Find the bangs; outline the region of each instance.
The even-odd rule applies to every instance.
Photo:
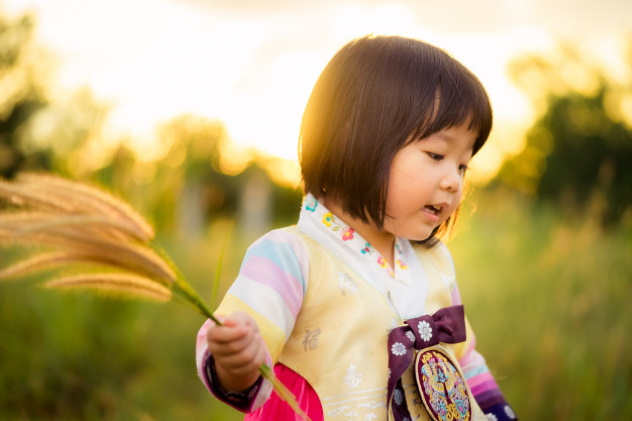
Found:
[[[474,155],[484,145],[491,131],[493,118],[491,105],[487,94],[480,82],[475,76],[462,66],[453,66],[448,62],[439,76],[435,88],[435,100],[431,115],[425,105],[416,110],[410,110],[421,117],[413,133],[412,139],[423,139],[438,131],[468,123],[468,129],[478,133],[473,150]]]

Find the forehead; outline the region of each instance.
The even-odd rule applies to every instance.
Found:
[[[444,144],[450,147],[472,151],[478,136],[478,131],[470,129],[468,124],[463,124],[458,126],[454,126],[444,129],[438,131],[425,138],[419,140],[426,142],[440,144]]]

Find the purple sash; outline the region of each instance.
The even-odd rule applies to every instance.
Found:
[[[464,310],[462,304],[441,309],[432,315],[427,315],[407,320],[404,325],[394,329],[389,333],[388,344],[390,374],[387,391],[387,401],[396,421],[402,421],[410,418],[401,383],[401,377],[413,361],[416,350],[420,351],[415,360],[415,374],[420,395],[431,417],[436,420],[450,419],[455,421],[471,419],[471,410],[464,380],[457,367],[444,352],[435,346],[442,342],[452,344],[465,341],[466,337]],[[466,402],[461,402],[465,396]]]

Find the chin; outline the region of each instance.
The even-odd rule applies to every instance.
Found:
[[[434,230],[430,231],[413,235],[406,236],[406,237],[409,241],[422,242],[427,240],[431,237]]]

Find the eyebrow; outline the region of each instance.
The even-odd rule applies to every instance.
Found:
[[[456,142],[456,137],[451,135],[444,130],[440,130],[440,131],[434,133],[438,139],[448,144],[452,144]],[[476,139],[474,139],[472,144],[471,147],[473,149],[476,142]]]
[[[443,130],[441,130],[435,133],[437,137],[449,143],[454,142],[455,138]]]

